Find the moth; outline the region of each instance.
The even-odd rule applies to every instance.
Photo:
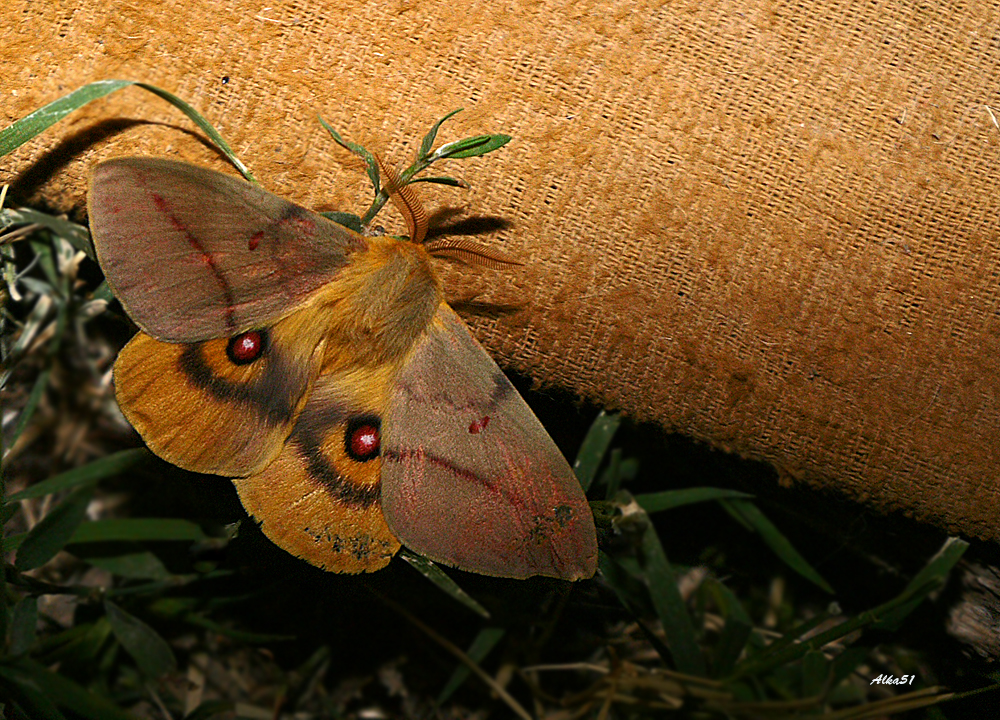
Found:
[[[388,236],[366,237],[243,180],[186,163],[152,158],[119,158],[96,165],[90,180],[88,208],[95,249],[109,286],[141,330],[121,352],[114,366],[116,396],[123,413],[155,454],[184,469],[232,478],[244,507],[277,546],[325,570],[351,573],[373,571],[386,565],[402,545],[435,561],[480,574],[516,578],[543,575],[574,580],[594,575],[597,551],[593,517],[577,479],[543,426],[445,299],[426,245]]]

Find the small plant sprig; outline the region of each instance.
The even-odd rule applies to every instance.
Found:
[[[464,238],[440,239],[425,243],[428,228],[428,218],[419,199],[409,186],[419,181],[468,188],[468,184],[461,180],[448,176],[416,177],[438,160],[482,156],[507,144],[512,137],[502,134],[478,135],[442,145],[437,150],[432,150],[438,132],[443,122],[462,110],[458,109],[449,113],[435,123],[423,139],[414,162],[400,173],[374,153],[359,144],[347,141],[320,116],[319,121],[337,143],[363,160],[374,191],[374,201],[362,217],[346,212],[323,212],[324,216],[357,232],[366,232],[371,222],[390,198],[408,224],[408,241],[422,243],[431,256],[454,259],[464,263],[497,269],[523,264],[499,249]]]
[[[511,141],[511,136],[503,134],[476,135],[445,144],[432,151],[440,126],[463,109],[459,108],[450,112],[435,123],[423,139],[414,162],[400,173],[395,183],[397,190],[413,182],[426,182],[468,188],[468,184],[459,179],[448,176],[415,177],[428,168],[435,162],[446,159],[458,159],[482,156],[502,147]],[[363,146],[344,140],[339,133],[320,116],[319,121],[337,143],[363,160],[374,190],[375,200],[358,222],[360,227],[367,227],[389,199],[391,193],[383,186],[378,158]]]

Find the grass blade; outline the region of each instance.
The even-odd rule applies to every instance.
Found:
[[[154,85],[127,80],[106,80],[90,83],[48,104],[0,131],[0,156],[6,155],[64,118],[70,113],[97,99],[104,97],[123,88],[134,85],[158,96],[180,110],[202,130],[247,180],[255,181],[252,174],[235,154],[225,139],[197,110],[175,95]]]
[[[89,233],[85,227],[61,217],[54,216],[48,213],[26,208],[17,209],[5,209],[0,212],[0,227],[5,229],[17,225],[39,225],[48,229],[71,244],[74,248],[83,252],[93,260],[97,259],[91,242]]]
[[[21,572],[39,567],[49,560],[66,545],[85,518],[86,510],[94,490],[88,486],[74,491],[54,508],[25,535],[19,546],[14,566]]]
[[[803,658],[801,670],[801,696],[806,697],[819,696],[831,675],[831,662],[819,651],[810,651]]]
[[[664,511],[690,504],[716,500],[750,498],[755,496],[739,491],[708,487],[699,487],[639,495],[635,496],[636,502],[648,513]]]
[[[237,630],[216,622],[194,612],[186,614],[182,617],[183,621],[197,627],[206,629],[210,631],[233,639],[240,642],[251,644],[261,644],[292,641],[299,639],[294,635],[268,634]]]
[[[924,568],[913,577],[904,590],[903,594],[914,592],[918,588],[931,586],[931,591],[936,587],[943,586],[950,572],[969,546],[968,542],[955,537],[949,537],[931,560],[926,564]],[[915,597],[900,607],[888,614],[875,624],[876,628],[893,631],[897,630],[903,621],[926,597],[925,593]]]
[[[113,556],[82,556],[89,564],[107,570],[120,577],[138,580],[167,580],[173,576],[158,557],[147,551],[127,552]]]
[[[620,416],[616,414],[609,414],[602,410],[595,419],[582,443],[572,468],[585,492],[589,489],[595,478],[599,467],[621,422]]]
[[[9,713],[12,719],[20,720],[24,718],[28,720],[66,720],[66,718],[46,695],[36,683],[7,667],[0,665],[0,697],[4,697],[4,702],[17,703],[12,707],[3,706],[4,711]],[[18,709],[20,714],[14,714],[14,706]]]
[[[667,558],[654,527],[648,521],[641,542],[642,564],[652,602],[665,631],[669,648],[678,670],[686,674],[704,676],[706,672],[704,660],[698,643],[693,621],[679,590],[676,576]]]
[[[145,448],[138,448],[118,452],[77,468],[70,470],[38,483],[7,498],[8,503],[26,499],[35,498],[65,490],[93,484],[102,479],[114,476],[133,466],[142,460],[152,456]]]
[[[8,154],[64,118],[70,113],[94,100],[105,96],[131,84],[131,81],[117,80],[106,80],[88,84],[42,107],[0,131],[0,156]]]
[[[719,581],[710,578],[706,580],[703,586],[705,590],[711,594],[725,620],[725,625],[713,652],[713,677],[727,676],[733,669],[752,633],[753,624],[742,604],[733,592]]]
[[[36,637],[36,628],[38,615],[37,608],[37,597],[26,595],[20,599],[14,607],[9,631],[10,635],[9,653],[12,657],[25,654],[33,647]]]
[[[421,177],[412,179],[410,183],[416,183],[420,182],[438,184],[466,189],[471,187],[468,183],[462,180],[448,176],[433,176],[429,177]]]
[[[35,411],[47,386],[51,372],[51,368],[46,368],[39,373],[31,392],[25,405],[20,414],[12,436],[8,445],[7,452],[15,447],[17,441],[27,426]]]
[[[487,619],[491,616],[488,611],[463,590],[460,586],[438,566],[428,559],[403,548],[398,556],[408,563],[447,594],[479,615]]]
[[[745,677],[765,674],[775,668],[792,662],[805,656],[807,652],[820,649],[826,645],[865,627],[872,625],[891,615],[893,611],[905,605],[918,596],[922,598],[938,587],[933,582],[924,586],[907,589],[904,593],[881,605],[852,617],[830,629],[816,634],[793,644],[787,644],[781,649],[775,652],[766,651],[759,656],[746,659],[738,664],[734,672],[726,681],[733,681]],[[781,642],[786,642],[788,638],[783,638]]]
[[[760,535],[762,539],[780,559],[796,572],[828,593],[833,594],[834,590],[798,552],[789,541],[753,503],[740,499],[721,500],[722,506],[735,518],[745,524]]]
[[[206,700],[188,714],[184,716],[183,720],[210,720],[224,714],[228,717],[234,716],[235,703],[231,701],[215,700]]]
[[[319,213],[330,220],[359,233],[363,231],[362,221],[360,217],[354,213],[334,211],[327,211]]]
[[[136,662],[142,672],[148,677],[154,679],[176,670],[176,660],[170,647],[164,639],[147,624],[123,610],[110,600],[105,600],[104,605],[107,617],[114,634],[123,647]]]
[[[207,537],[201,527],[190,521],[174,518],[115,518],[84,523],[77,528],[68,544],[78,544],[129,541],[187,541],[198,542],[205,541]]]
[[[784,635],[762,649],[753,657],[753,662],[761,662],[772,656],[785,650],[803,637],[828,621],[835,615],[829,609],[800,623],[788,631]]]
[[[37,662],[24,657],[16,663],[0,663],[0,676],[12,681],[22,687],[38,688],[48,702],[58,707],[71,709],[75,717],[81,717],[87,720],[136,720],[133,716],[120,709],[108,700],[49,670]]]
[[[494,627],[486,627],[479,632],[469,647],[466,654],[475,664],[480,664],[505,635],[506,631],[502,628]],[[458,665],[439,695],[436,702],[440,705],[444,704],[461,686],[471,674],[469,666],[465,664]]]

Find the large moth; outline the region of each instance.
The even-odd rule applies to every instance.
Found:
[[[432,560],[478,573],[516,578],[541,575],[570,579],[590,577],[596,570],[595,526],[586,499],[569,466],[528,406],[445,300],[425,245],[396,238],[363,236],[242,180],[192,165],[163,159],[120,158],[97,165],[91,177],[88,206],[96,252],[110,287],[141,330],[120,353],[113,372],[120,409],[156,454],[184,469],[232,477],[244,505],[273,543],[319,567],[336,572],[374,571],[386,565],[402,544]]]

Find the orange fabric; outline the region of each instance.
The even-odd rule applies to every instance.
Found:
[[[370,196],[361,166],[329,139],[315,115],[399,165],[409,158],[430,124],[454,107],[466,107],[439,135],[442,141],[480,132],[506,132],[516,139],[496,155],[451,167],[473,184],[473,191],[420,188],[430,210],[459,207],[472,216],[503,220],[501,230],[482,239],[527,261],[530,267],[502,274],[447,272],[451,297],[480,289],[491,302],[528,302],[525,311],[497,319],[471,317],[470,326],[503,363],[643,420],[776,465],[787,479],[836,489],[852,497],[979,537],[1000,537],[1000,371],[1000,277],[998,3],[810,2],[806,3],[614,2],[323,2],[106,4],[13,1],[0,8],[0,121],[7,123],[93,79],[128,78],[150,81],[182,96],[216,124],[266,187],[314,209],[364,209]],[[89,106],[4,161],[0,177],[21,200],[44,198],[64,208],[83,207],[86,170],[96,159],[128,154],[169,156],[224,168],[179,113],[147,93],[131,89]]]

